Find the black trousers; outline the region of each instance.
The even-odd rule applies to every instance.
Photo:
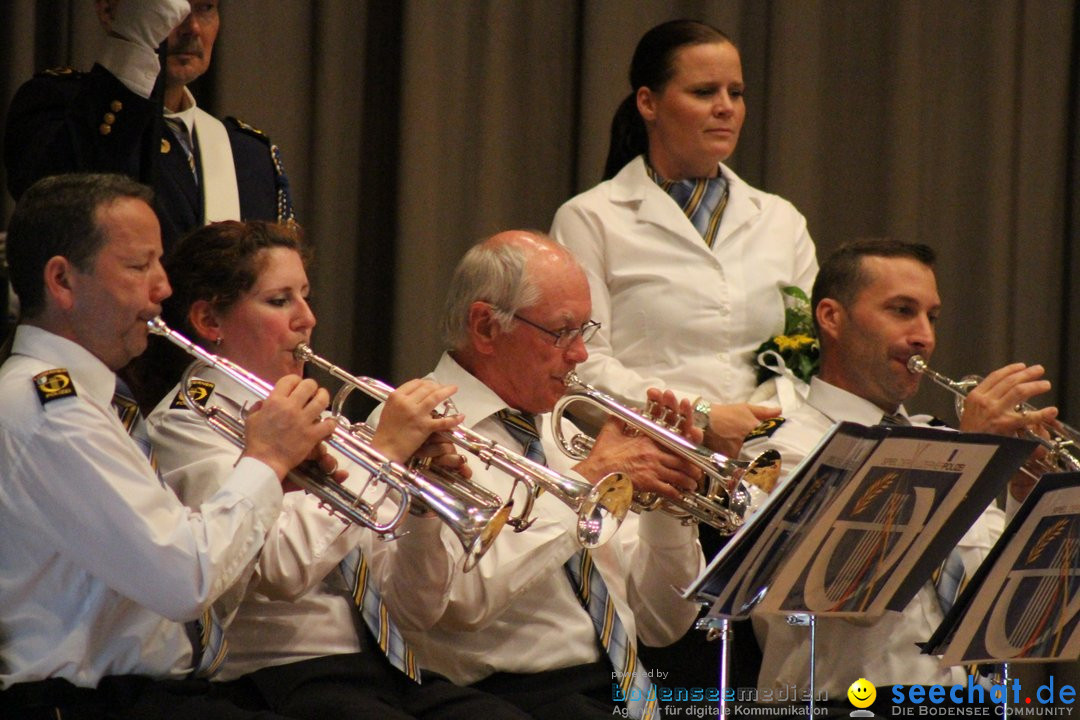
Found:
[[[434,673],[425,672],[419,685],[391,666],[382,654],[376,651],[324,657],[261,669],[232,682],[216,684],[216,694],[241,707],[253,709],[264,708],[296,720],[358,720],[362,718],[376,718],[380,720],[528,720],[528,716],[516,707],[493,696],[471,688],[457,686]]]
[[[473,685],[477,689],[490,693],[519,707],[537,720],[546,720],[554,718],[572,718],[576,720],[610,720],[613,716],[613,711],[623,706],[612,700],[612,666],[607,660],[586,665],[530,674],[497,673]]]
[[[222,720],[285,720],[280,716],[261,710],[244,709],[214,694],[209,682],[202,680],[165,681],[137,676],[115,676],[104,678],[96,689],[78,688],[62,678],[16,685],[0,693],[0,720],[204,720],[211,718]]]

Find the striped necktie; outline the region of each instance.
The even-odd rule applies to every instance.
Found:
[[[186,126],[179,118],[171,117],[166,117],[163,119],[174,137],[179,143],[185,154],[190,169],[197,186],[199,182],[197,167],[194,156],[194,148],[191,136]]]
[[[157,459],[150,441],[144,418],[130,389],[122,379],[117,378],[116,388],[112,401],[112,405],[127,433],[150,463],[161,482],[160,472],[158,473]]]
[[[729,193],[727,180],[721,172],[714,178],[702,178],[674,181],[662,179],[652,168],[647,166],[649,175],[682,209],[709,248],[714,246],[719,227],[728,201]]]
[[[618,694],[613,698],[625,701],[630,718],[650,720],[658,715],[656,693],[646,670],[636,657],[636,649],[632,643],[608,593],[608,589],[595,565],[590,550],[579,550],[567,561],[565,568],[579,600],[592,619],[599,640],[610,660],[618,680]]]
[[[192,677],[212,678],[224,663],[228,652],[228,646],[223,626],[212,609],[207,608],[200,619],[185,624],[185,629],[193,648]],[[117,378],[112,404],[122,424],[129,435],[149,461],[163,487],[167,487],[157,468],[157,460],[146,429],[146,423],[129,387],[124,380]]]
[[[496,417],[501,421],[508,432],[521,444],[525,457],[538,463],[546,465],[546,456],[542,446],[534,415],[514,411],[506,408],[496,413]]]
[[[414,655],[374,586],[368,582],[369,576],[369,566],[360,548],[354,548],[340,563],[339,568],[349,583],[353,599],[365,623],[375,639],[379,647],[393,666],[419,684],[421,677]]]

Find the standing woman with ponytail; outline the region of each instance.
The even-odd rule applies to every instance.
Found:
[[[706,431],[706,444],[727,454],[736,453],[746,433],[778,410],[746,403],[756,388],[756,348],[786,328],[782,288],[795,285],[808,293],[817,271],[815,250],[803,217],[787,200],[751,187],[723,164],[735,149],[745,116],[744,87],[739,51],[724,33],[704,23],[677,19],[652,28],[640,40],[629,68],[632,91],[615,114],[604,182],[564,203],[554,218],[551,234],[575,254],[588,273],[595,317],[602,327],[590,346],[590,358],[578,369],[583,378],[628,403],[640,404],[648,387],[667,388],[695,403],[695,418]]]

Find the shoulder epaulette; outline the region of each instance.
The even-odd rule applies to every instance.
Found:
[[[279,147],[273,143],[264,132],[244,122],[233,116],[229,116],[225,120],[245,134],[258,140],[266,145],[269,150],[275,174],[276,194],[276,208],[277,222],[291,225],[296,223],[296,215],[291,196],[289,181],[284,168]]]
[[[191,399],[201,407],[205,407],[215,386],[213,382],[197,379],[192,379],[189,384],[188,393]],[[188,407],[182,398],[183,390],[179,390],[170,405],[170,409],[187,409]]]
[[[746,442],[761,438],[769,437],[785,422],[785,418],[781,417],[775,417],[763,421],[748,434],[744,440]]]
[[[40,401],[43,406],[49,402],[63,398],[77,395],[75,387],[68,371],[64,368],[57,368],[42,372],[34,376],[33,382]]]
[[[75,78],[79,77],[85,73],[83,73],[67,66],[56,66],[58,67],[48,68],[36,74],[39,76],[65,78]]]
[[[236,126],[236,128],[244,133],[260,140],[269,145],[271,142],[267,134],[251,125],[233,116],[230,116],[225,119]]]

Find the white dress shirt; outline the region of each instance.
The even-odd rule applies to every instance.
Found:
[[[829,698],[843,699],[851,682],[863,676],[879,687],[894,684],[964,684],[967,672],[961,667],[942,669],[936,656],[922,654],[916,643],[926,642],[944,618],[932,582],[926,582],[902,612],[887,611],[883,618],[871,626],[824,617],[817,620],[815,691],[826,691]],[[869,426],[880,423],[884,412],[869,401],[814,377],[806,404],[793,413],[771,436],[747,441],[741,453],[747,459],[769,448],[781,451],[784,477],[809,453],[836,422],[849,421]],[[801,692],[808,689],[809,643],[808,627],[789,626],[782,614],[752,613],[753,623],[763,654],[758,686],[777,689],[797,685]],[[968,578],[972,576],[1004,528],[1004,513],[994,506],[987,508],[958,544]],[[929,416],[910,416],[913,426],[928,426]],[[902,406],[898,412],[907,416]]]
[[[569,200],[557,211],[551,230],[552,237],[569,248],[585,268],[590,286],[594,318],[603,325],[589,345],[589,359],[578,368],[582,379],[601,388],[624,402],[641,403],[649,387],[667,388],[690,400],[699,395],[723,403],[747,401],[757,384],[755,348],[784,329],[783,286],[798,286],[808,293],[817,271],[814,246],[803,218],[788,201],[751,187],[723,165],[719,167],[729,183],[729,198],[713,249],[709,248],[677,203],[647,175],[643,158],[638,157],[613,178]]]
[[[319,499],[302,492],[287,493],[282,510],[268,535],[253,580],[235,614],[228,631],[230,654],[217,679],[229,680],[265,667],[321,657],[362,651],[358,634],[365,630],[338,564],[359,543],[369,563],[371,578],[399,626],[423,629],[435,621],[442,609],[454,569],[453,547],[441,547],[440,522],[435,518],[408,515],[401,531],[408,534],[393,542],[383,542],[365,528],[345,524],[319,506]],[[190,409],[174,407],[175,390],[159,404],[147,421],[163,477],[186,504],[194,506],[216,491],[223,471],[235,463],[241,451]],[[241,408],[258,400],[252,393],[216,370],[200,370],[199,377],[215,384],[206,406],[217,406],[239,418]],[[341,466],[351,473],[344,486],[357,493],[370,476],[360,468],[343,460]],[[387,502],[378,515],[384,523],[394,510]],[[364,499],[373,500],[372,487]]]
[[[425,667],[443,674],[458,684],[471,684],[497,672],[532,673],[596,662],[604,656],[591,619],[578,600],[563,566],[579,548],[575,535],[576,514],[549,493],[542,493],[534,507],[535,524],[521,534],[505,527],[475,569],[455,576],[444,614],[428,633],[406,633]],[[638,636],[650,645],[666,645],[681,637],[694,621],[698,607],[682,599],[675,588],[688,586],[705,564],[694,527],[687,527],[668,515],[653,512],[640,517],[631,513],[613,539],[592,554],[630,638]],[[453,399],[468,425],[486,437],[521,453],[521,447],[494,414],[508,406],[492,391],[445,354],[430,378],[459,388]],[[554,470],[581,479],[570,469],[574,462],[563,455],[548,432],[549,415],[537,416],[547,462]],[[473,460],[473,480],[505,498],[511,487],[510,477],[498,471],[485,469]]]
[[[282,490],[272,469],[250,458],[223,474],[220,491],[208,496],[195,513],[182,505],[159,480],[141,450],[128,435],[111,404],[116,384],[115,374],[80,345],[36,327],[21,324],[16,332],[13,353],[0,370],[0,561],[0,687],[53,677],[91,688],[105,675],[128,674],[180,678],[191,670],[192,648],[182,623],[195,619],[250,566],[281,506]],[[43,403],[35,391],[33,377],[55,368],[66,368],[77,394]]]

